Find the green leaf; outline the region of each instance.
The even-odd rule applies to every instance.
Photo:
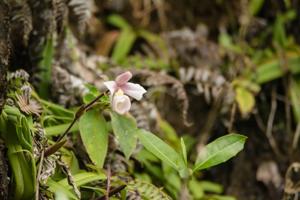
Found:
[[[121,16],[119,15],[114,14],[110,15],[107,19],[107,22],[114,26],[115,26],[121,29],[130,28],[130,26],[126,20]]]
[[[125,115],[121,115],[115,112],[111,112],[111,118],[112,128],[116,138],[120,144],[121,149],[125,155],[125,156],[128,160],[131,154],[132,154],[136,147],[137,139],[136,133],[138,129],[135,120],[132,118],[126,117]]]
[[[84,145],[90,158],[95,165],[100,168],[102,168],[104,163],[107,152],[108,144],[108,133],[106,125],[106,122],[104,118],[99,112],[98,110],[91,110],[87,112],[80,118],[79,125],[80,134]]]
[[[69,200],[68,195],[63,192],[64,191],[59,190],[55,192],[55,199],[58,200]]]
[[[238,104],[239,109],[244,116],[250,113],[254,107],[255,103],[255,99],[253,94],[245,88],[239,86],[235,88],[236,95],[235,97]]]
[[[78,199],[75,194],[72,193],[69,189],[62,185],[57,182],[56,182],[50,178],[49,178],[47,182],[48,187],[49,186],[48,190],[54,193],[58,191],[59,191],[65,194],[68,198],[77,200]]]
[[[256,15],[261,9],[264,3],[264,0],[251,0],[249,4],[249,10],[251,15]]]
[[[224,190],[222,186],[222,185],[212,182],[208,181],[200,181],[198,182],[200,187],[206,192],[221,194]]]
[[[189,191],[190,191],[194,198],[195,199],[199,199],[203,198],[204,194],[203,188],[201,186],[199,182],[193,179],[189,181],[188,184]]]
[[[159,138],[150,132],[143,130],[139,130],[138,132],[139,138],[141,142],[147,150],[154,154],[156,156],[163,161],[175,169],[180,172],[181,171],[185,169],[186,169],[185,161],[182,158],[176,151],[163,141]]]
[[[210,199],[217,200],[236,200],[236,198],[231,196],[219,195],[212,195],[211,194]]]
[[[77,187],[79,187],[88,183],[95,181],[102,180],[106,179],[106,178],[105,174],[94,173],[90,172],[80,172],[82,173],[75,174],[73,177],[73,179]],[[60,185],[64,187],[70,189],[68,190],[72,189],[72,186],[69,185],[67,178],[65,178],[57,183],[61,184]]]
[[[229,134],[219,138],[205,146],[198,156],[198,158],[195,165],[193,170],[194,172],[198,170],[206,169],[224,162],[235,156],[236,154],[242,150],[247,137],[242,135],[236,134]]]
[[[65,123],[67,124],[63,124],[52,126],[46,127],[45,130],[45,135],[49,137],[50,136],[56,136],[64,133],[65,130],[69,127],[70,123]],[[74,132],[79,130],[78,123],[75,123],[70,130],[69,133]]]
[[[300,62],[300,58],[298,54],[295,54],[287,52],[287,62],[286,66],[288,66],[288,70],[286,70],[281,66],[280,61],[277,57],[275,57],[271,60],[267,62],[265,62],[257,66],[256,73],[254,73],[252,78],[258,83],[261,84],[274,80],[283,76],[285,73],[290,72],[293,74],[299,74],[300,72],[300,66],[299,68]]]
[[[297,123],[299,123],[300,121],[300,79],[293,78],[291,82],[291,84],[289,88],[290,96],[291,101],[292,105],[293,112]]]
[[[181,149],[184,161],[185,161],[186,167],[187,165],[187,152],[184,140],[185,139],[181,138]]]
[[[112,59],[118,63],[121,63],[126,57],[130,51],[137,37],[137,36],[133,29],[129,28],[126,28],[122,30],[120,35],[115,46],[113,50],[112,57]]]
[[[180,143],[179,140],[178,135],[175,130],[167,121],[162,119],[158,119],[158,126],[161,131],[164,135],[164,137],[169,143],[175,147],[178,147],[178,149],[180,148],[179,143]]]
[[[54,54],[54,49],[53,40],[52,38],[48,38],[42,54],[43,58],[41,62],[39,63],[40,69],[40,82],[38,88],[39,93],[41,97],[46,98],[48,97],[51,81],[51,75],[52,61]]]

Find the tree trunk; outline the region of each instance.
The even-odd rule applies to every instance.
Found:
[[[0,52],[0,115],[5,102],[6,93],[7,79],[7,74],[9,59],[10,52],[9,31],[9,8],[6,2],[4,1],[0,1]]]
[[[9,62],[10,53],[9,24],[9,7],[5,0],[1,0],[0,3],[0,114],[1,114],[6,98],[7,78],[7,74]],[[5,154],[5,147],[2,140],[1,142],[0,140],[0,199],[3,200],[7,200],[8,198],[8,185],[9,187],[8,169],[7,160]]]

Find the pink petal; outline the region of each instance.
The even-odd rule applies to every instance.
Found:
[[[114,94],[114,91],[115,93],[117,89],[117,85],[115,81],[107,81],[103,83],[107,88],[110,92],[112,94],[110,95]]]
[[[113,95],[112,104],[112,109],[118,113],[120,114],[124,114],[129,111],[131,106],[131,102],[128,96],[124,95],[115,95],[114,97]]]
[[[128,71],[126,72],[125,72],[116,77],[116,78],[115,80],[117,85],[119,86],[123,85],[129,81],[132,77],[132,73]]]
[[[128,83],[124,84],[126,85],[121,86],[121,88],[125,94],[126,94],[137,100],[141,100],[143,96],[144,93],[146,93],[146,91],[141,85],[128,82]]]

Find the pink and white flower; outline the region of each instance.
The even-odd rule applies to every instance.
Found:
[[[130,100],[128,96],[129,96],[137,100],[141,100],[143,96],[143,94],[147,92],[146,91],[141,85],[129,82],[128,82],[132,77],[132,73],[128,71],[123,73],[116,77],[115,81],[110,81],[104,82],[104,84],[108,89],[110,92],[111,101],[112,109],[120,114],[124,114],[130,110],[131,104]]]

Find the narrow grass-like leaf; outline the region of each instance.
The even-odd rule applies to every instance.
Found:
[[[187,165],[187,152],[184,140],[185,139],[181,138],[181,149],[184,161],[185,161],[186,167]]]
[[[289,88],[290,96],[291,101],[294,115],[297,123],[299,123],[300,121],[300,79],[293,78],[291,82],[291,84]]]
[[[121,29],[128,28],[130,28],[130,24],[128,24],[128,23],[122,16],[115,14],[111,14],[113,15],[108,16],[107,21],[109,23],[112,25],[117,27]]]
[[[125,155],[128,160],[130,156],[136,147],[137,139],[136,133],[137,131],[137,126],[135,120],[132,118],[127,117],[123,115],[118,114],[115,112],[111,112],[111,116],[112,128],[117,140],[120,144],[121,149]]]
[[[199,155],[193,170],[194,171],[205,169],[217,165],[226,161],[233,157],[239,152],[242,150],[247,137],[242,135],[236,134],[229,134],[219,138],[205,146],[202,151]]]
[[[113,50],[112,57],[112,59],[119,63],[120,63],[123,61],[130,51],[137,37],[137,36],[133,29],[129,28],[126,28],[122,30],[117,42]]]
[[[159,138],[150,132],[143,130],[139,130],[138,132],[139,138],[141,142],[147,150],[154,154],[156,156],[164,162],[166,163],[178,171],[180,171],[186,168],[186,166],[184,161],[182,157],[176,151],[163,141]]]
[[[40,74],[41,77],[40,82],[38,88],[39,93],[41,97],[46,98],[48,97],[49,93],[50,86],[51,82],[51,75],[52,61],[54,53],[54,49],[53,40],[52,38],[49,38],[46,43],[43,53],[43,60],[39,63],[41,71]]]
[[[90,158],[95,165],[100,168],[102,168],[106,157],[108,145],[108,133],[106,125],[106,122],[104,118],[99,112],[98,110],[91,110],[87,112],[80,118],[79,125],[80,134],[84,145]]]

